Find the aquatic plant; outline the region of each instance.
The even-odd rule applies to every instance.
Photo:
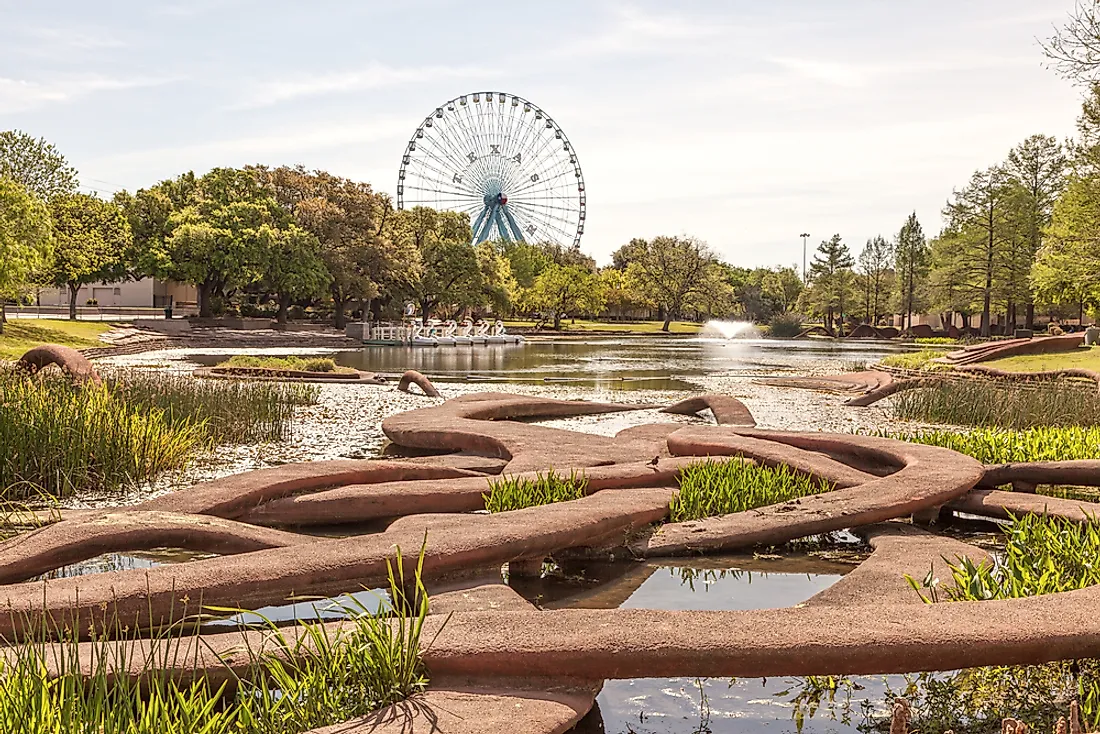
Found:
[[[537,474],[535,478],[518,476],[503,476],[490,482],[490,491],[483,495],[486,510],[492,513],[507,511],[578,499],[587,495],[588,480],[583,473],[571,472],[569,476],[560,475],[551,470],[545,474]]]
[[[798,472],[784,465],[769,468],[738,459],[719,461],[708,461],[695,464],[684,469],[679,479],[680,488],[670,501],[670,518],[673,523],[733,513],[784,502],[834,489],[833,485]]]
[[[0,499],[8,501],[46,496],[63,497],[82,491],[112,491],[155,478],[167,471],[183,469],[202,449],[219,444],[283,439],[289,432],[298,407],[314,400],[317,393],[306,386],[196,380],[186,376],[139,372],[107,373],[104,385],[77,387],[61,375],[43,375],[30,380],[20,373],[4,372],[0,374]]]
[[[1048,516],[1026,515],[1012,520],[1004,529],[1006,547],[990,561],[975,563],[965,556],[948,561],[951,577],[945,584],[931,571],[921,581],[906,575],[908,582],[926,603],[1018,598],[1082,589],[1100,583],[1100,569],[1094,562],[1100,551],[1100,522],[1078,523]],[[988,712],[980,718],[994,722],[1009,715],[1025,718],[1031,725],[1050,729],[1057,717],[1052,703],[1079,698],[1084,716],[1094,725],[1100,724],[1100,660],[1077,660],[1030,666],[995,666],[966,670],[950,678],[950,692],[937,691],[940,683],[932,685],[932,695],[965,702],[974,710]]]
[[[416,600],[405,598],[406,581],[400,556],[389,572],[392,608],[410,614],[389,619],[372,616],[363,609],[348,609],[351,624],[334,632],[320,624],[303,623],[294,641],[271,623],[265,623],[266,651],[247,650],[251,668],[230,693],[228,686],[210,686],[197,669],[186,670],[188,651],[198,649],[203,643],[185,631],[193,620],[183,620],[158,636],[156,645],[143,645],[126,629],[113,629],[114,642],[104,634],[83,647],[83,663],[76,632],[41,626],[35,637],[6,648],[8,654],[0,661],[0,731],[39,734],[91,732],[98,734],[296,734],[364,715],[423,690],[427,682],[420,652],[422,630],[429,606],[421,580],[423,551],[411,580]],[[132,677],[113,675],[118,669],[137,673]],[[180,678],[171,668],[181,666],[186,669]],[[195,683],[179,683],[179,679],[195,676]],[[50,641],[60,632],[61,642]]]
[[[923,371],[938,371],[949,370],[951,366],[932,361],[947,354],[942,350],[925,348],[918,351],[889,355],[880,360],[881,365],[903,369]]]
[[[1012,463],[1085,459],[1100,459],[1100,427],[1054,426],[1042,426],[1019,430],[996,428],[974,428],[964,432],[941,430],[925,430],[909,432],[882,432],[878,435],[906,441],[943,447],[971,456],[987,465]]]
[[[778,338],[789,338],[798,336],[803,331],[802,319],[801,315],[788,313],[774,315],[768,324],[768,336]]]
[[[892,399],[895,416],[905,420],[973,426],[996,426],[1021,429],[1039,426],[1100,426],[1100,395],[1093,386],[1086,387],[1064,382],[1039,385],[1009,384],[979,379],[960,379],[899,393]]]
[[[200,380],[186,375],[130,370],[105,374],[105,379],[115,393],[137,410],[161,410],[172,425],[188,424],[201,425],[206,436],[214,443],[251,443],[282,440],[289,436],[299,409],[316,402],[320,390],[314,385],[240,381]]]
[[[184,467],[206,440],[204,426],[194,423],[174,425],[164,411],[152,406],[140,411],[107,386],[75,387],[61,376],[31,380],[8,374],[0,377],[0,496],[5,500],[22,499],[44,495],[62,497],[83,490],[113,490],[133,482],[151,479],[166,471]]]
[[[279,370],[288,370],[312,372],[352,372],[350,368],[338,367],[332,358],[316,356],[311,357],[287,356],[283,357],[269,356],[235,355],[217,366],[229,367],[261,368]]]

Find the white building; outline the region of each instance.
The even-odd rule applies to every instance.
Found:
[[[137,281],[125,281],[114,283],[93,283],[81,287],[78,293],[76,305],[82,307],[97,305],[104,308],[121,309],[164,308],[170,301],[178,314],[188,313],[193,310],[197,313],[197,289],[191,285],[151,278],[144,278]],[[45,289],[39,292],[39,302],[40,306],[68,308],[69,303],[69,291],[67,287]]]

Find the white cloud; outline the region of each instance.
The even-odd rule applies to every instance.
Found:
[[[154,86],[166,83],[172,80],[143,77],[121,78],[92,74],[82,74],[55,78],[48,81],[37,81],[0,77],[0,115],[24,112],[49,104],[66,102],[100,92]]]
[[[483,68],[467,66],[453,66],[393,67],[375,61],[360,69],[328,74],[294,75],[256,85],[252,94],[233,107],[238,109],[263,107],[277,104],[302,97],[335,94],[434,81],[484,76],[492,72]]]

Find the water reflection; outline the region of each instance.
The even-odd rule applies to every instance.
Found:
[[[826,342],[816,340],[712,339],[701,337],[595,337],[575,340],[529,341],[522,345],[489,345],[446,347],[394,347],[372,346],[333,355],[338,364],[372,372],[395,375],[412,368],[443,380],[522,382],[575,381],[583,385],[627,389],[683,390],[697,388],[691,378],[712,374],[740,374],[760,375],[800,373],[829,359],[841,362],[873,361],[887,353],[903,350],[907,347],[882,343]],[[224,361],[225,355],[199,354],[189,358],[205,366]]]

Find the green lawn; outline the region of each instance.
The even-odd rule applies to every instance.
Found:
[[[571,320],[562,320],[562,331],[568,333],[580,333],[628,331],[632,333],[643,334],[660,333],[663,322],[656,321],[604,322],[577,319],[574,324]],[[686,322],[674,322],[670,323],[670,333],[679,334],[697,334],[701,328],[701,324]],[[505,321],[506,327],[523,327],[530,328],[535,326],[535,322],[528,320]]]
[[[1100,348],[1096,347],[1089,348],[1079,348],[1071,352],[1032,355],[1020,355],[987,362],[982,362],[981,365],[1010,371],[1023,372],[1034,372],[1074,368],[1082,368],[1100,371]]]
[[[109,330],[114,325],[108,322],[25,319],[9,319],[0,335],[0,360],[16,360],[26,351],[35,346],[46,343],[61,344],[78,348],[104,345],[98,339],[99,335]]]

